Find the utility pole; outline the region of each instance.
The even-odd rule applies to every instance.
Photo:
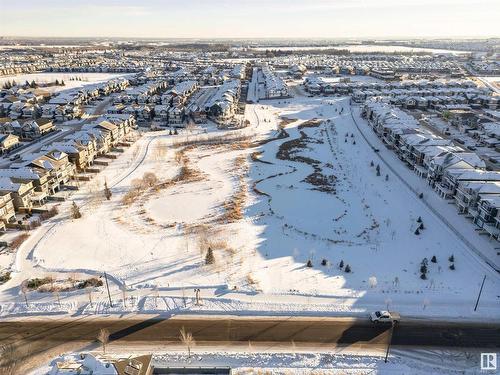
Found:
[[[104,272],[104,274],[107,290],[110,306],[111,307],[113,307],[112,301],[111,299],[109,287],[108,280],[106,272]]]
[[[388,362],[388,358],[391,344],[393,335],[393,332],[395,327],[395,323],[393,322],[392,322],[390,331],[389,342],[388,342],[386,354],[384,362],[386,363]]]
[[[474,311],[476,311],[478,306],[479,302],[482,292],[486,278],[486,275],[485,275],[482,282],[478,296],[476,302],[474,309]]]

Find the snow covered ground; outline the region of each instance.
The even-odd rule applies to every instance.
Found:
[[[9,261],[2,260],[1,264],[12,263],[12,279],[0,287],[1,315],[38,313],[119,313],[124,311],[227,312],[238,314],[348,314],[365,315],[370,310],[388,307],[406,315],[478,319],[499,318],[499,277],[444,224],[377,156],[359,132],[351,116],[348,98],[298,98],[267,101],[246,107],[246,116],[251,124],[248,128],[232,131],[194,131],[171,136],[164,132],[147,133],[72,197],[81,208],[83,218],[74,220],[69,217],[69,201],[63,205],[64,213],[36,230]],[[62,294],[59,309],[53,295],[29,292],[30,305],[26,308],[19,286],[22,280],[51,274],[62,280],[73,274],[99,276],[105,271],[109,275],[113,301],[124,299],[120,289],[127,289],[126,299],[110,308],[103,288],[96,289],[91,307],[85,291]],[[158,180],[155,186],[138,188],[132,203],[124,203],[124,197],[138,186],[138,181],[148,172],[153,172]],[[440,212],[451,220],[458,216],[445,202],[431,201]],[[483,275],[487,276],[478,311],[473,310]],[[483,251],[491,251],[495,245],[482,238],[473,243]],[[452,221],[464,234],[473,231],[471,223]],[[194,303],[193,288],[200,288],[204,303],[201,307]],[[102,191],[105,180],[114,193],[110,201],[104,200]],[[427,280],[420,279],[420,266],[425,257],[428,262]],[[214,251],[215,264],[206,265],[205,258],[209,247]],[[413,183],[414,173],[401,171],[400,175]],[[416,235],[419,216],[425,226]],[[454,258],[455,271],[449,268],[451,254]],[[375,171],[380,163],[380,177]]]
[[[163,353],[161,349],[153,354],[153,363],[155,367],[181,368],[185,367],[198,368],[231,368],[233,374],[319,374],[326,375],[343,374],[410,374],[414,375],[455,374],[480,374],[479,353],[471,352],[448,351],[408,350],[403,351],[393,350],[386,364],[383,353],[372,353],[358,354],[352,349],[340,349],[336,351],[326,352],[295,350],[281,350],[277,352],[264,351],[249,344],[245,351],[239,351],[232,348],[215,352],[203,349],[194,348],[194,354],[190,357],[185,353],[185,349],[180,347],[169,350],[168,354]],[[30,375],[46,375],[52,366],[48,365],[33,371]],[[67,355],[53,360],[53,362],[64,360],[78,360],[78,355]],[[120,355],[115,350],[111,349],[112,355]],[[134,351],[133,354],[144,354],[144,351]]]
[[[54,83],[57,79],[59,82],[64,81],[65,85],[63,86],[59,86],[41,87],[41,89],[52,93],[82,87],[91,84],[95,84],[105,82],[118,77],[125,77],[131,74],[117,73],[86,73],[70,72],[66,73],[60,72],[48,72],[46,73],[34,73],[0,77],[0,86],[2,86],[5,82],[14,80],[18,84],[23,84],[27,81],[31,83],[33,80],[38,84]],[[78,81],[74,79],[78,77]]]

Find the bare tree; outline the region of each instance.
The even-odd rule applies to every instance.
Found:
[[[188,358],[191,358],[191,348],[196,344],[194,339],[192,333],[186,331],[184,327],[182,327],[180,331],[180,335],[179,337],[181,341],[186,347],[188,351]]]
[[[75,273],[71,273],[68,278],[68,280],[71,284],[73,289],[74,287],[75,289],[76,283],[78,281],[77,276]]]
[[[101,328],[97,337],[97,339],[102,345],[104,355],[106,352],[106,346],[108,343],[110,334],[108,330],[104,328]]]
[[[124,284],[120,286],[120,289],[122,293],[123,304],[124,308],[126,305],[127,291],[127,287],[125,283],[122,283]]]
[[[88,288],[87,290],[87,294],[89,299],[90,306],[93,307],[92,294],[93,290],[92,288]]]
[[[59,307],[61,305],[60,298],[60,292],[56,289],[54,290],[52,291],[54,292],[52,292],[55,298],[57,299]]]

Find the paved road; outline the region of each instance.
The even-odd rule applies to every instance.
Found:
[[[226,346],[234,344],[270,345],[281,344],[302,346],[306,345],[320,348],[349,347],[372,349],[382,349],[387,346],[390,336],[390,326],[372,324],[366,319],[341,318],[287,317],[244,317],[210,316],[206,317],[190,316],[169,317],[157,315],[133,315],[126,318],[89,316],[61,319],[57,318],[4,320],[0,322],[0,344],[12,344],[16,348],[18,357],[39,364],[52,356],[68,350],[84,351],[96,348],[95,338],[101,328],[107,328],[111,332],[110,343],[115,346],[133,346],[140,343],[159,346],[179,344],[179,331],[183,326],[187,332],[191,332],[198,346]],[[500,324],[415,321],[402,321],[393,331],[392,346],[446,347],[500,348]]]

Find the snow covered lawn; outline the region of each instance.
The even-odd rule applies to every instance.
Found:
[[[12,280],[0,287],[1,301],[21,303],[22,297],[15,289],[23,279],[51,273],[62,279],[75,272],[92,275],[108,272],[114,298],[121,298],[120,287],[137,296],[133,311],[147,311],[148,297],[155,292],[164,299],[180,297],[196,288],[202,288],[202,297],[214,307],[222,295],[229,299],[224,308],[237,314],[255,311],[296,311],[313,302],[319,312],[361,312],[387,307],[413,315],[457,317],[499,317],[499,279],[394,175],[378,161],[376,155],[359,133],[350,114],[348,98],[308,98],[300,96],[293,99],[269,101],[247,107],[248,128],[232,131],[194,132],[171,136],[163,132],[146,134],[73,197],[81,207],[83,218],[74,221],[67,216],[39,228],[18,252]],[[484,274],[487,278],[478,311],[471,313]],[[104,200],[102,191],[105,180],[113,190],[111,201]],[[215,264],[205,264],[205,258],[209,247],[214,251]],[[156,180],[151,186],[144,183],[147,172],[154,174]],[[102,307],[107,297],[101,290],[96,297]],[[426,279],[421,279],[421,265],[426,258]],[[84,293],[67,298],[85,303]],[[47,300],[47,296],[34,295],[30,298]],[[269,302],[279,301],[270,308]]]

